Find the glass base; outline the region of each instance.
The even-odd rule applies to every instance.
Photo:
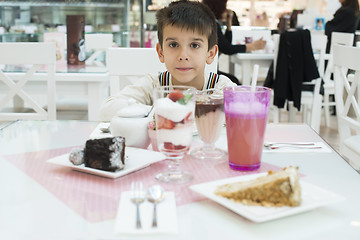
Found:
[[[226,152],[220,149],[216,148],[210,149],[205,148],[201,147],[203,148],[198,148],[191,151],[190,155],[195,158],[199,159],[218,160],[222,159],[226,154]]]
[[[155,176],[156,179],[162,182],[168,183],[172,183],[179,184],[186,183],[192,180],[193,179],[193,175],[191,173],[187,172],[179,171],[181,172],[172,172],[168,171],[166,172],[160,173]]]
[[[251,171],[256,170],[260,167],[261,163],[254,164],[250,165],[242,165],[236,164],[229,162],[229,164],[230,168],[234,170],[247,171]]]

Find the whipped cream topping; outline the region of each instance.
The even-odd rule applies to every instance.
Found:
[[[162,99],[158,99],[155,103],[155,114],[157,114],[161,116],[174,122],[179,122],[183,120],[188,114],[193,112],[195,108],[195,104],[193,101],[189,101],[188,104],[184,105],[172,101],[171,99],[167,98],[160,98]]]

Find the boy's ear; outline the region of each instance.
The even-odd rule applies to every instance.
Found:
[[[156,50],[158,54],[159,59],[161,63],[164,63],[164,57],[162,48],[160,44],[158,42],[156,45]]]
[[[218,52],[218,46],[217,44],[213,46],[208,52],[208,56],[206,60],[207,65],[208,64],[211,64],[214,60],[214,59],[216,56]]]

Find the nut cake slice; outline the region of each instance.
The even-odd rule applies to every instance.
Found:
[[[215,194],[248,205],[254,205],[270,207],[275,206],[277,207],[282,206],[298,206],[301,202],[301,190],[299,182],[298,168],[294,167],[287,167],[280,171],[276,172],[269,171],[268,175],[248,181],[232,183],[218,186],[215,192]]]

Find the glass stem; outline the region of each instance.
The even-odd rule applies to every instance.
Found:
[[[210,152],[214,150],[215,148],[215,144],[213,143],[208,143],[204,142],[204,144],[202,148],[203,148],[204,152]]]
[[[179,159],[169,159],[169,161],[168,168],[170,173],[173,174],[179,174],[181,172],[180,168],[180,164],[181,160]]]

